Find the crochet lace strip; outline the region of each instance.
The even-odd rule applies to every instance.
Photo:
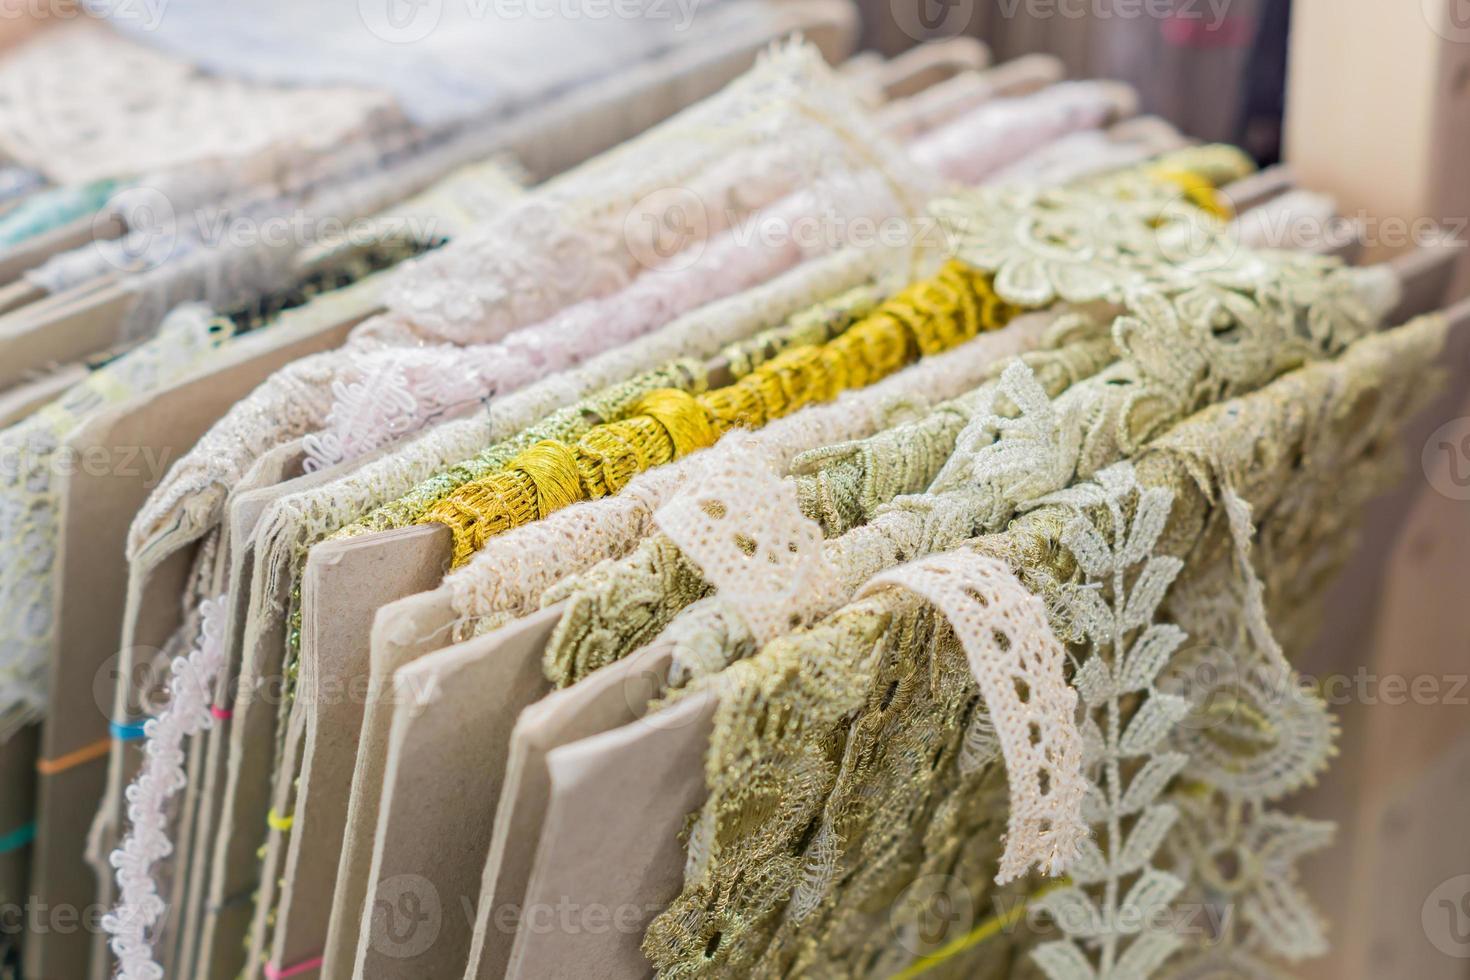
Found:
[[[832,564],[841,571],[844,595],[851,595],[870,575],[912,557],[949,549],[982,527],[999,526],[1017,501],[1066,483],[1072,472],[1117,458],[1120,427],[1109,417],[1138,404],[1158,407],[1119,381],[1136,376],[1126,366],[1070,398],[1088,408],[1059,417],[1050,410],[1047,392],[1014,376],[1004,392],[1009,399],[1025,391],[1029,396],[1021,420],[995,420],[988,411],[977,420],[979,428],[960,438],[965,450],[950,467],[997,446],[988,483],[932,498],[901,501],[876,523],[828,544]],[[965,213],[964,234],[986,245],[961,254],[1001,270],[1011,284],[1037,300],[1056,299],[1061,293],[1088,302],[1129,292],[1125,287],[1147,271],[1169,281],[1174,269],[1158,252],[1148,218],[1171,200],[1156,180],[1121,186],[1121,199],[1057,192],[1047,199],[1056,203],[1033,214],[1031,195],[1008,206],[1009,195],[978,195],[975,209]],[[656,539],[620,565],[617,571],[578,587],[574,583],[550,591],[544,601],[571,600],[547,648],[547,670],[561,684],[581,676],[577,665],[597,665],[626,655],[668,623],[673,614],[708,589],[690,562],[684,561],[677,548]],[[1383,312],[1375,311],[1351,294],[1360,284],[1345,278],[1317,284],[1322,294],[1298,291],[1292,298],[1308,306],[1315,301],[1325,323],[1336,311],[1343,322],[1340,333],[1353,337]],[[1239,312],[1240,304],[1204,290],[1180,302],[1199,319],[1196,336],[1207,346],[1195,357],[1208,369],[1210,355],[1234,367],[1248,354],[1220,342],[1214,323],[1219,307]],[[1040,240],[1054,214],[1058,228],[1085,229],[1088,236],[1076,242],[1076,257]],[[1114,277],[1091,282],[1075,274],[1101,254],[1130,256]],[[1156,345],[1146,349],[1166,357],[1177,349],[1182,360],[1193,353],[1186,347],[1180,351],[1178,318],[1160,325]],[[1307,284],[1335,266],[1281,259],[1282,279],[1302,277]],[[1256,256],[1243,255],[1226,271],[1249,270],[1261,290],[1273,281]],[[1295,332],[1297,321],[1293,315],[1265,323],[1253,316],[1242,328]],[[1187,395],[1176,396],[1174,411],[1213,389],[1187,374]],[[1143,343],[1120,344],[1144,368],[1161,362],[1146,352]],[[1257,354],[1252,364],[1257,382],[1274,368]],[[1211,173],[1216,154],[1201,153],[1201,173]],[[1163,375],[1158,385],[1178,388],[1179,371]],[[1338,342],[1331,329],[1312,342],[1330,347]],[[1037,265],[1022,276],[1008,273],[1026,263]],[[1097,209],[1110,217],[1107,224],[1092,224]],[[1046,290],[1028,282],[1038,274],[1045,279]],[[1153,266],[1143,261],[1153,240]],[[1239,368],[1220,372],[1235,376],[1251,373]],[[1155,195],[1147,205],[1138,202],[1141,194]],[[992,215],[1001,223],[994,227],[983,223]],[[1169,416],[1148,419],[1155,428]],[[1295,350],[1304,342],[1290,338]]]
[[[828,401],[845,389],[864,386],[895,371],[918,356],[946,350],[984,330],[997,328],[1013,318],[1017,309],[995,298],[984,276],[951,262],[938,276],[909,287],[869,317],[825,345],[790,350],[726,388],[688,399],[655,393],[640,404],[641,414],[590,431],[574,446],[539,446],[533,471],[520,460],[504,472],[464,486],[426,512],[422,521],[445,523],[454,535],[454,561],[459,566],[488,538],[577,499],[592,499],[618,492],[637,473],[713,443],[718,435],[738,426],[757,428],[810,402]]]
[[[907,589],[921,596],[943,614],[963,647],[990,716],[990,725],[1004,755],[1011,790],[1009,829],[996,880],[1002,884],[1025,873],[1033,865],[1051,875],[1060,874],[1088,831],[1080,813],[1084,789],[1081,742],[1074,719],[1078,696],[1065,682],[1065,652],[1048,624],[1044,607],[1001,562],[971,553],[959,552],[930,557],[874,577],[858,597],[887,588]]]

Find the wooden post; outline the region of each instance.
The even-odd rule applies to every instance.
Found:
[[[1286,156],[1303,186],[1336,195],[1343,213],[1368,218],[1369,259],[1407,250],[1417,222],[1430,217],[1447,223],[1451,232],[1467,238],[1463,224],[1470,215],[1470,180],[1464,179],[1463,164],[1470,152],[1470,1],[1456,0],[1294,0],[1286,126]]]

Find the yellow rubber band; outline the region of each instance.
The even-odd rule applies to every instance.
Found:
[[[1071,880],[1063,878],[1049,884],[1028,897],[1015,908],[981,923],[965,935],[949,943],[934,953],[921,957],[904,970],[894,975],[890,980],[910,980],[1011,928],[1023,918],[1031,905],[1051,892],[1071,885]]]
[[[283,816],[279,815],[273,807],[268,813],[266,820],[268,826],[272,829],[283,832],[290,831],[294,823],[294,814]]]

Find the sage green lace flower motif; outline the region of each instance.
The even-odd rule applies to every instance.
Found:
[[[1216,909],[1217,935],[1199,937],[1203,946],[1218,945],[1293,963],[1326,954],[1328,945],[1321,917],[1298,883],[1298,866],[1303,858],[1332,844],[1336,825],[1268,809],[1264,805],[1227,801],[1224,797],[1181,794],[1174,800],[1181,816],[1169,847],[1194,884],[1195,897],[1208,909]]]
[[[1130,209],[1110,204],[1103,198],[1057,190],[1009,189],[983,190],[934,202],[930,210],[956,244],[955,255],[976,268],[994,273],[994,290],[1008,302],[1040,308],[1060,301],[1079,304],[1101,301],[1118,302],[1127,288],[1143,283],[1144,277],[1130,255],[1157,255],[1157,244],[1150,228]]]

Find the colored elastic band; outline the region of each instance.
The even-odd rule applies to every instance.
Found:
[[[36,823],[30,822],[10,832],[0,836],[0,854],[8,853],[26,847],[34,840],[36,833]]]
[[[325,960],[322,956],[317,956],[287,967],[279,968],[267,963],[264,968],[264,973],[267,980],[283,980],[319,968]]]
[[[54,759],[41,759],[36,762],[37,771],[43,775],[53,775],[106,756],[110,751],[113,740],[108,737]]]
[[[217,706],[211,705],[210,711],[213,717],[220,720],[227,720],[232,719],[233,711],[229,709],[223,709]]]
[[[109,723],[109,730],[114,740],[121,741],[137,741],[145,738],[145,727],[146,721],[131,723],[119,723],[114,721]]]
[[[267,818],[267,823],[270,828],[284,832],[290,830],[294,822],[294,814],[283,816],[279,815],[273,807],[268,813]]]

